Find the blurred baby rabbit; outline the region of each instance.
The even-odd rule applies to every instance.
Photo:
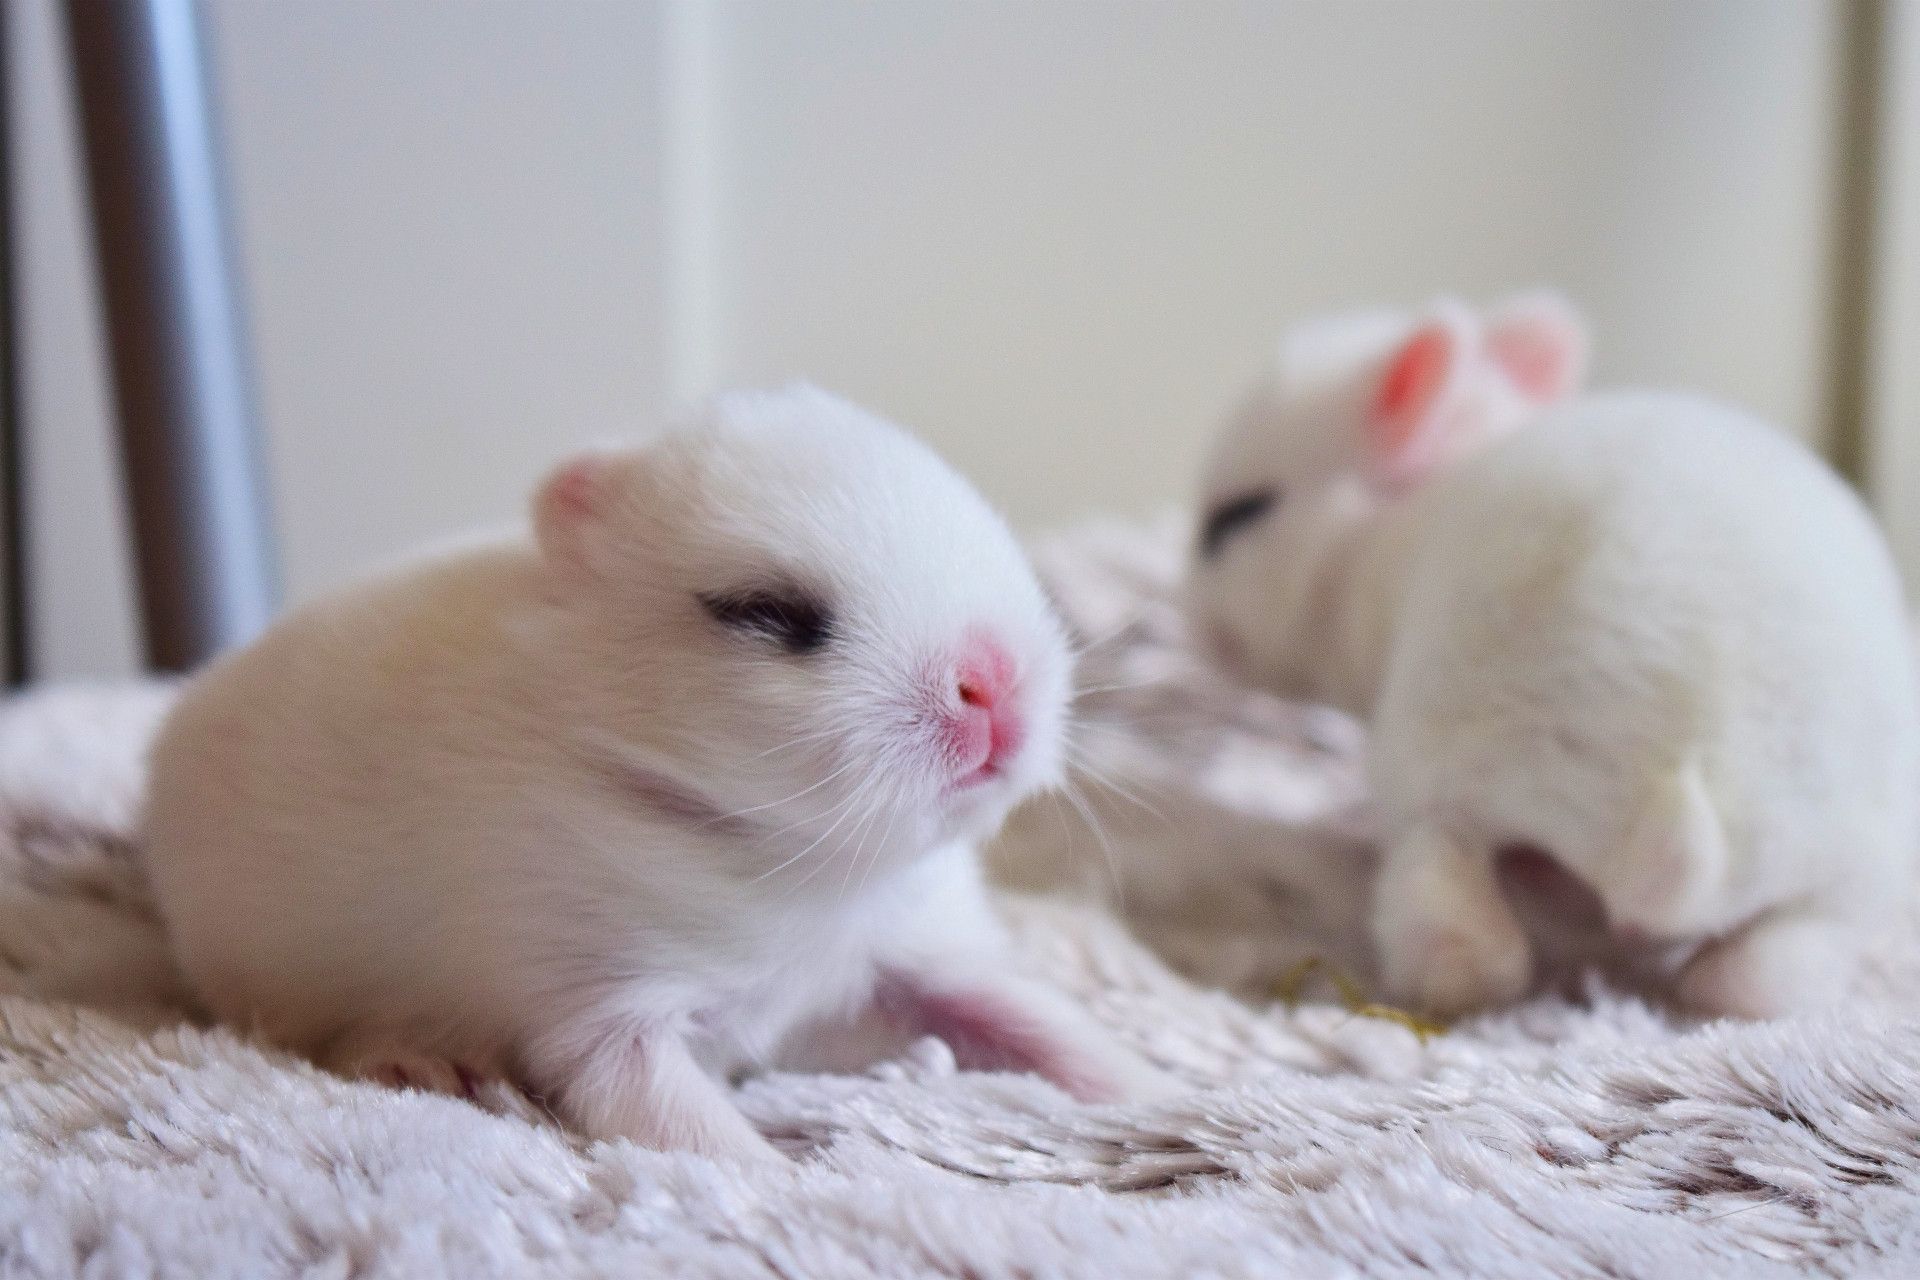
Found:
[[[1744,413],[1695,395],[1650,392],[1583,395],[1585,327],[1564,300],[1536,293],[1477,312],[1444,300],[1417,314],[1374,311],[1301,325],[1220,440],[1205,475],[1204,516],[1189,587],[1197,633],[1218,659],[1246,679],[1283,694],[1332,702],[1371,721],[1370,769],[1387,841],[1371,922],[1391,995],[1443,1014],[1518,997],[1531,981],[1531,948],[1496,875],[1503,856],[1547,856],[1593,889],[1617,936],[1692,949],[1677,977],[1677,996],[1704,1012],[1764,1016],[1819,1001],[1848,977],[1869,934],[1905,896],[1915,835],[1916,694],[1901,591],[1886,545],[1855,495],[1797,441]]]

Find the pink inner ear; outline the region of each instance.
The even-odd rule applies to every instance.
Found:
[[[534,503],[534,525],[542,549],[549,558],[562,562],[578,562],[584,555],[586,531],[600,516],[610,493],[609,475],[614,461],[605,455],[587,454],[562,464],[543,484]]]
[[[1584,378],[1587,340],[1580,319],[1570,306],[1556,296],[1528,297],[1497,310],[1487,323],[1485,341],[1488,354],[1526,398],[1543,405],[1554,403],[1574,392]]]
[[[567,521],[583,519],[592,514],[599,498],[599,481],[602,464],[598,458],[581,458],[564,465],[547,483],[544,503],[551,516]]]
[[[1371,444],[1376,455],[1391,462],[1401,461],[1414,451],[1436,411],[1458,355],[1458,339],[1446,326],[1434,324],[1421,327],[1407,342],[1387,370],[1368,426]]]
[[[1546,402],[1558,400],[1572,389],[1571,362],[1564,347],[1553,342],[1550,335],[1518,331],[1505,333],[1489,333],[1488,352],[1525,396],[1535,401]]]

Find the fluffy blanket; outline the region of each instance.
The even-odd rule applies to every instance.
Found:
[[[1043,547],[1043,568],[1089,651],[1078,802],[1021,814],[996,856],[1001,874],[1024,890],[1007,907],[1030,965],[1081,994],[1106,1023],[1195,1087],[1191,1095],[1151,1105],[1081,1108],[1034,1079],[957,1073],[938,1041],[856,1077],[774,1076],[743,1087],[744,1109],[798,1157],[791,1167],[743,1171],[566,1134],[505,1084],[484,1086],[478,1102],[348,1081],[198,1019],[169,962],[143,883],[135,826],[143,745],[168,697],[163,687],[39,692],[0,709],[0,1274],[11,1276],[1148,1276],[1920,1274],[1920,1028],[1912,1000],[1920,947],[1904,937],[1844,1007],[1777,1024],[1698,1026],[1575,967],[1557,994],[1440,1031],[1366,1004],[1357,918],[1370,866],[1351,724],[1225,689],[1185,656],[1168,596],[1174,566],[1166,536],[1112,528]]]

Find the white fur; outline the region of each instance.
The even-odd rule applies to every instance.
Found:
[[[1884,543],[1854,495],[1797,443],[1745,414],[1696,396],[1651,393],[1592,395],[1538,416],[1493,362],[1475,360],[1473,320],[1455,307],[1441,317],[1466,339],[1455,382],[1436,402],[1433,430],[1478,441],[1405,484],[1368,452],[1382,371],[1417,323],[1409,316],[1271,376],[1220,445],[1208,483],[1209,506],[1269,485],[1286,490],[1278,505],[1195,563],[1191,603],[1214,652],[1256,684],[1337,703],[1372,720],[1371,776],[1389,838],[1373,914],[1384,977],[1396,996],[1448,1012],[1519,996],[1530,980],[1529,944],[1501,887],[1499,855],[1524,848],[1544,852],[1596,891],[1616,932],[1653,943],[1701,944],[1678,978],[1679,997],[1709,1011],[1761,1015],[1828,999],[1906,881],[1915,842],[1916,709],[1900,589]]]
[[[718,1078],[783,1052],[832,1057],[839,1027],[878,1019],[896,1034],[949,1033],[989,1065],[1035,1066],[1087,1097],[1146,1087],[1152,1073],[1091,1033],[1069,1008],[1006,973],[972,849],[1016,800],[1058,776],[1069,660],[1060,631],[1014,538],[968,484],[919,443],[858,409],[809,388],[721,397],[701,422],[644,447],[585,457],[554,473],[536,503],[537,544],[522,536],[447,552],[305,608],[193,681],[155,746],[147,828],[156,895],[187,974],[220,1016],[362,1072],[407,1078],[393,1063],[421,1051],[519,1075],[584,1132],[724,1156],[772,1152],[727,1101]],[[955,664],[980,633],[1009,653],[1027,741],[998,778],[958,791],[939,726],[960,710]],[[835,631],[824,649],[802,655],[720,625],[699,595],[793,581],[832,605]],[[946,1026],[941,1011],[988,1009],[987,1025]]]

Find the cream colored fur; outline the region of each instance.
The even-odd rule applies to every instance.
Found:
[[[1058,775],[1068,652],[1019,546],[966,481],[898,429],[816,390],[722,396],[692,424],[646,446],[586,456],[555,472],[534,504],[536,534],[458,546],[307,606],[190,682],[156,742],[146,824],[155,896],[189,981],[223,1019],[347,1069],[390,1080],[414,1080],[436,1060],[523,1081],[584,1133],[749,1160],[774,1154],[725,1098],[727,1075],[778,1061],[846,1059],[851,1042],[941,1030],[969,1063],[1029,1065],[1089,1099],[1155,1087],[1149,1070],[1103,1040],[1068,1003],[1007,973],[973,851],[1013,803]],[[1024,731],[993,777],[965,783],[946,730],[966,718],[970,663],[983,644],[1004,661],[999,698]],[[825,638],[800,653],[764,628],[727,626],[708,601],[799,598],[819,607]]]

